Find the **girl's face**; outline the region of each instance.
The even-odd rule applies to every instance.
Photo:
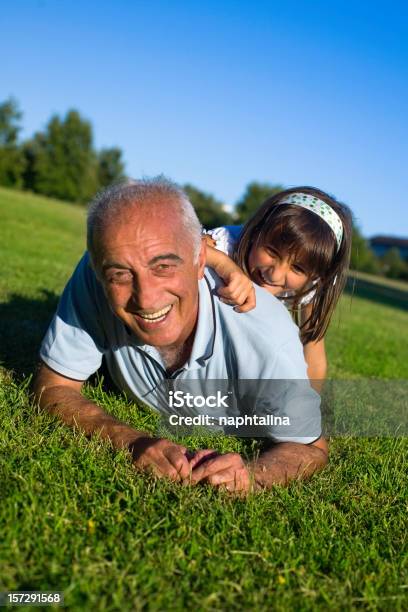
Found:
[[[287,291],[302,291],[310,279],[301,263],[289,258],[284,254],[279,252],[273,248],[261,246],[253,246],[250,252],[248,262],[250,275],[252,280],[273,295],[277,296]]]

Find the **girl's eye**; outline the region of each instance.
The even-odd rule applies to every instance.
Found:
[[[274,249],[269,247],[266,249],[268,253],[271,257],[280,259],[280,253]]]
[[[294,264],[291,266],[293,271],[297,274],[301,274],[306,275],[306,273],[304,269],[299,265],[295,264]]]

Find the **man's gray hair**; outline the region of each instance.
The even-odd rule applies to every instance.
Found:
[[[166,199],[177,204],[180,214],[181,224],[180,231],[184,234],[180,236],[180,240],[191,240],[194,253],[194,264],[198,261],[202,238],[202,228],[195,211],[185,192],[175,183],[162,175],[154,177],[149,177],[138,180],[132,180],[128,179],[114,184],[99,192],[88,206],[87,225],[87,247],[94,265],[97,254],[97,235],[109,223],[114,222],[116,216],[125,210],[140,206],[148,202],[152,202],[156,198],[162,200]],[[169,210],[169,219],[173,211]]]

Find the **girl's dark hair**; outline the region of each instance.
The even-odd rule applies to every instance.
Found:
[[[311,187],[297,187],[282,191],[268,198],[253,216],[247,221],[235,250],[234,259],[243,270],[250,276],[248,261],[251,249],[262,246],[272,248],[281,254],[302,263],[309,278],[318,280],[314,286],[315,292],[312,301],[312,311],[310,316],[300,324],[300,337],[303,344],[323,339],[338,300],[345,286],[350,257],[352,228],[352,218],[349,208],[321,190]],[[333,230],[326,221],[315,213],[294,204],[279,204],[291,193],[300,193],[309,194],[326,202],[339,216],[343,225],[343,236],[339,250]],[[291,309],[298,314],[302,311],[301,298],[311,291],[310,286],[295,295]]]

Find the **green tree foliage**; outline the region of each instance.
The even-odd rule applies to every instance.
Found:
[[[277,193],[284,188],[280,185],[275,185],[253,181],[247,185],[245,192],[237,204],[235,208],[239,223],[245,223],[256,211],[267,198]]]
[[[408,279],[408,265],[401,256],[398,248],[394,247],[386,252],[381,258],[382,271],[384,275],[390,278],[399,279]]]
[[[200,221],[205,228],[210,229],[218,226],[232,224],[234,223],[234,219],[231,214],[224,209],[222,203],[218,201],[211,195],[201,191],[190,184],[186,184],[183,188],[196,211]]]
[[[122,159],[122,151],[118,148],[106,148],[108,149],[103,149],[98,153],[97,160],[98,167],[97,170],[97,174],[98,182],[100,187],[105,187],[124,178],[124,165]]]
[[[352,240],[352,246],[350,264],[350,269],[374,274],[378,274],[380,271],[380,267],[379,262],[373,251],[371,249],[366,239],[362,235],[357,225],[353,225]]]
[[[0,184],[5,186],[18,187],[22,186],[22,176],[24,168],[24,157],[18,142],[18,135],[21,129],[20,122],[22,115],[18,107],[16,100],[10,98],[0,105]]]
[[[92,144],[92,128],[90,123],[82,118],[76,110],[69,110],[63,119],[55,115],[49,120],[44,133],[37,133],[32,140],[25,144],[24,149],[26,164],[26,170],[24,174],[24,181],[25,187],[42,194],[71,201],[85,202],[98,190],[98,169],[96,156]]]

